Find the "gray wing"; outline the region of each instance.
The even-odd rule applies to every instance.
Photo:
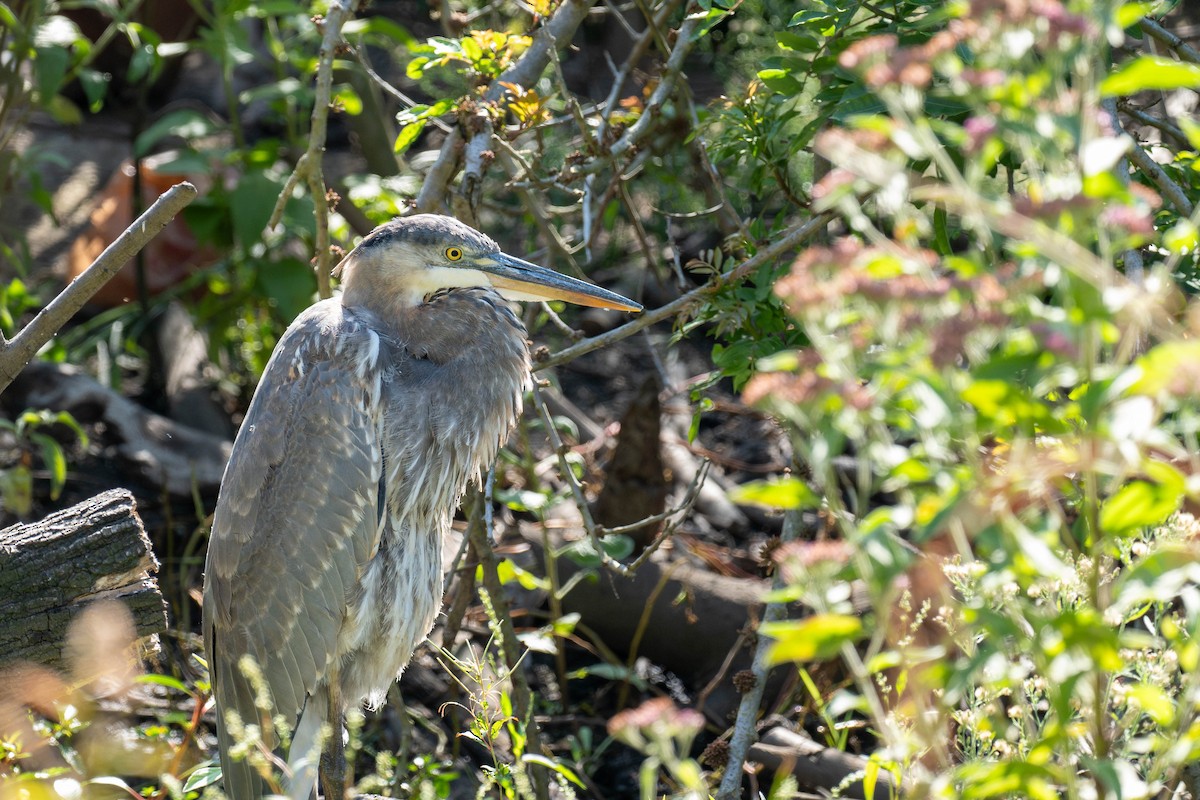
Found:
[[[378,359],[381,345],[376,334],[342,317],[341,305],[334,301],[314,306],[290,327],[274,353],[240,430],[222,484],[206,561],[204,604],[204,632],[222,742],[223,763],[228,749],[223,714],[232,708],[247,722],[258,722],[253,690],[237,666],[244,654],[255,658],[277,713],[294,726],[308,696],[320,685],[335,655],[338,633],[361,573],[378,546],[379,483],[381,471]],[[227,792],[242,782],[230,773],[249,769],[226,764]],[[268,725],[263,740],[273,743]]]

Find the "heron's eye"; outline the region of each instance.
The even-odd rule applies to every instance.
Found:
[[[463,255],[463,251],[460,247],[447,247],[445,251],[446,258],[450,261],[458,261],[462,259]]]

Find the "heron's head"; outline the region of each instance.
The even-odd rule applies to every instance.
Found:
[[[617,294],[503,253],[492,239],[453,218],[439,215],[422,214],[396,219],[378,227],[362,240],[335,268],[334,275],[341,275],[345,292],[349,295],[357,286],[403,294],[411,305],[419,304],[427,296],[442,288],[490,287],[509,300],[561,300],[581,305],[639,312],[642,306]]]

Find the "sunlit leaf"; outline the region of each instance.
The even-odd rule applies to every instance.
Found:
[[[1135,479],[1123,486],[1103,503],[1100,513],[1100,526],[1106,532],[1116,534],[1128,533],[1143,527],[1160,524],[1178,509],[1185,493],[1185,480],[1181,473],[1173,467],[1163,462],[1149,462],[1143,468],[1151,479]]]
[[[343,85],[337,88],[333,95],[332,101],[339,106],[342,112],[352,116],[356,116],[362,113],[363,107],[363,101],[356,91],[351,86]]]
[[[550,586],[549,581],[534,574],[517,565],[510,559],[504,558],[497,565],[498,576],[502,584],[507,584],[515,581],[526,590],[548,590]],[[482,578],[481,574],[477,577]]]
[[[1128,28],[1139,21],[1148,14],[1152,12],[1157,4],[1153,2],[1128,2],[1123,4],[1116,10],[1114,20],[1117,26],[1122,29]]]
[[[566,778],[580,787],[586,789],[585,785],[571,769],[557,760],[546,757],[539,754],[530,753],[526,753],[521,756],[521,760],[525,763],[530,763],[539,765],[553,771],[558,774]]]
[[[216,783],[221,779],[222,773],[220,765],[214,762],[206,762],[194,768],[188,776],[181,790],[186,793],[199,790]]]
[[[1148,683],[1137,683],[1126,690],[1127,699],[1141,709],[1157,724],[1166,726],[1173,723],[1175,716],[1175,705],[1170,696],[1160,688]]]
[[[1130,393],[1155,396],[1170,389],[1180,375],[1188,375],[1194,364],[1200,363],[1200,340],[1192,339],[1165,342],[1156,346],[1134,362],[1140,371],[1140,376],[1129,388]]]
[[[729,494],[734,503],[784,509],[810,509],[820,506],[820,498],[802,481],[793,477],[771,479],[748,482],[737,487]]]
[[[1101,94],[1105,96],[1122,96],[1148,90],[1165,90],[1200,87],[1200,65],[1176,61],[1160,56],[1142,55],[1125,63],[1101,82],[1100,87]]]
[[[408,150],[421,134],[427,123],[427,119],[418,119],[406,125],[400,130],[393,147],[394,153],[401,154]]]
[[[66,482],[67,466],[65,455],[62,448],[54,438],[46,434],[34,432],[30,434],[30,439],[39,445],[44,466],[50,472],[51,499],[57,500]]]
[[[830,658],[838,653],[842,645],[856,641],[863,633],[862,620],[857,617],[839,614],[818,614],[805,619],[763,624],[760,628],[761,633],[776,640],[767,651],[767,663],[804,662]]]

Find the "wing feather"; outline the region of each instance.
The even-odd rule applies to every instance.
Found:
[[[234,709],[247,721],[258,718],[237,664],[244,653],[256,657],[278,713],[294,725],[304,705],[328,671],[348,604],[380,535],[377,512],[381,469],[379,383],[362,372],[362,352],[372,346],[372,334],[344,313],[337,301],[324,301],[306,311],[285,334],[270,361],[238,435],[222,486],[209,546],[205,580],[204,627],[218,712]]]

